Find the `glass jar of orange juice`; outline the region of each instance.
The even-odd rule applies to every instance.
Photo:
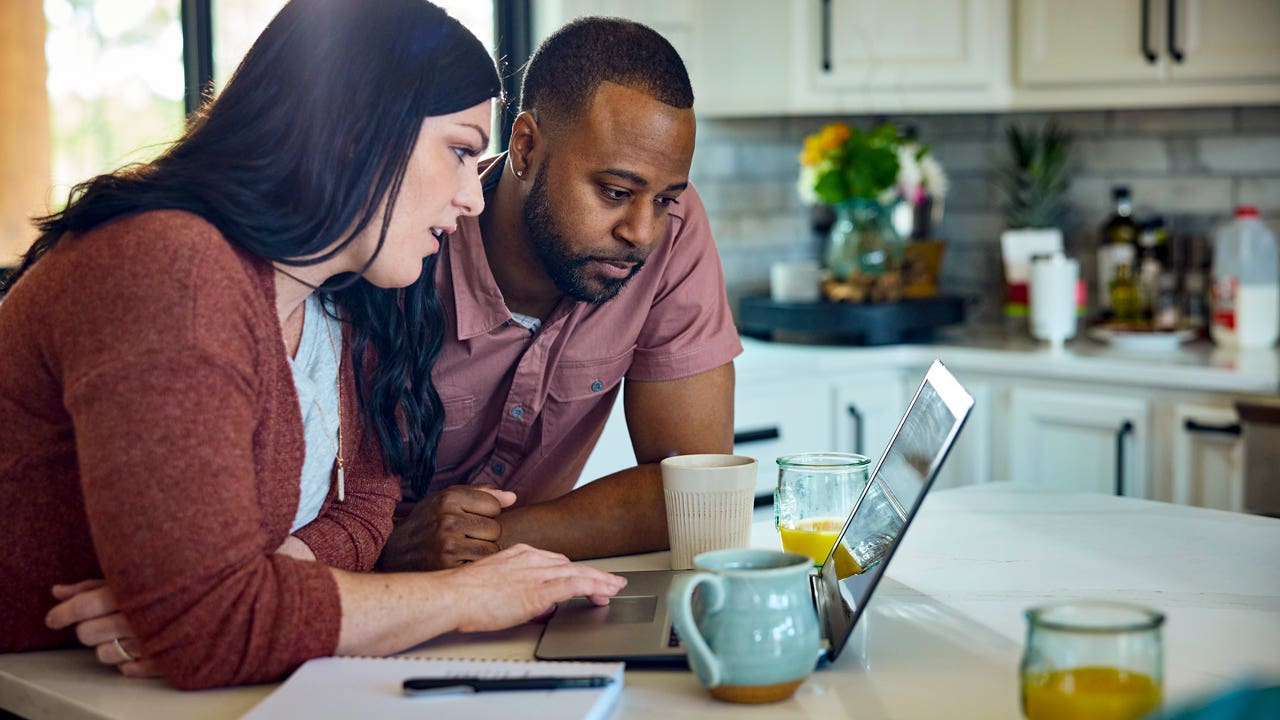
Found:
[[[829,554],[854,504],[868,483],[870,459],[858,454],[828,452],[789,455],[778,458],[779,476],[775,496],[775,525],[779,532],[783,549],[808,555],[816,566],[821,566]]]
[[[1022,714],[1029,720],[1128,720],[1144,717],[1161,707],[1163,675],[1162,625],[1165,617],[1157,611],[1126,603],[1078,601],[1029,609],[1026,614],[1029,625],[1025,650],[1021,665]]]

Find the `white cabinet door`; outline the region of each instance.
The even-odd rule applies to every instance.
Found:
[[[1145,498],[1148,437],[1148,402],[1141,398],[1039,389],[1013,388],[1010,399],[1010,464],[1012,480],[1037,484],[1051,490],[1114,493]]]
[[[1280,99],[1280,3],[1270,0],[1143,0],[1015,0],[1016,86],[1011,97],[1014,109],[1170,106],[1274,103]]]
[[[961,381],[974,399],[974,405],[960,433],[934,482],[933,490],[990,482],[992,478],[991,463],[991,421],[993,413],[991,384],[987,381],[960,377]]]
[[[1144,0],[1118,3],[1113,0],[1019,0],[1016,5],[1017,51],[1016,77],[1021,85],[1145,82],[1158,82],[1162,71],[1163,25],[1158,22],[1163,15],[1155,12],[1155,6],[1164,4],[1163,0]],[[1150,3],[1153,16],[1145,37],[1151,56],[1145,56],[1142,14],[1143,2]]]
[[[1175,81],[1190,80],[1280,81],[1280,2],[1273,0],[1180,0],[1175,3],[1173,49],[1165,48],[1170,54],[1170,75]],[[1176,49],[1183,56],[1180,62],[1171,56]]]
[[[791,9],[788,3],[775,0],[696,0],[697,10],[700,15],[694,37],[692,54],[684,55],[695,94],[695,110],[699,118],[718,117],[785,115],[791,107],[790,40]]]
[[[1244,508],[1243,451],[1239,422],[1234,408],[1201,404],[1179,403],[1174,406],[1171,467],[1173,498],[1174,503],[1242,512]]]
[[[834,384],[834,443],[824,447],[812,447],[811,450],[832,450],[863,454],[870,458],[873,466],[878,462],[903,415],[910,398],[907,394],[903,374],[897,370],[869,372],[839,379]]]
[[[831,400],[830,386],[826,381],[783,380],[769,381],[738,382],[735,392],[735,453],[756,458],[758,463],[757,496],[771,494],[777,482],[777,457],[803,452],[831,450],[832,445]]]
[[[536,48],[539,43],[562,25],[575,18],[588,15],[622,17],[647,25],[665,37],[681,55],[692,78],[697,73],[693,61],[699,56],[695,33],[701,3],[688,0],[646,0],[639,2],[632,0],[531,0],[532,27],[532,45]]]
[[[1009,25],[1007,0],[831,0],[827,2],[791,2],[797,18],[793,25],[793,66],[798,87],[806,91],[792,99],[802,109],[836,109],[850,111],[990,107],[998,106],[1008,90]]]

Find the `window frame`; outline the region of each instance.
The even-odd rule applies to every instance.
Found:
[[[519,93],[520,72],[531,54],[532,24],[531,0],[493,0],[494,12],[495,52],[497,57],[502,59],[501,67],[504,93],[509,105],[503,106],[498,147],[504,151],[508,144]],[[200,108],[213,87],[214,73],[212,18],[212,5],[217,0],[179,0],[183,39],[183,59],[185,83],[184,106],[188,120]]]

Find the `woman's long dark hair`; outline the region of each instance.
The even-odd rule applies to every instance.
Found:
[[[291,0],[260,35],[219,97],[204,108],[181,139],[156,160],[97,177],[74,187],[65,210],[36,220],[41,233],[15,272],[0,287],[0,296],[68,233],[82,233],[125,214],[158,209],[182,209],[202,216],[241,249],[280,264],[309,266],[334,256],[368,225],[386,201],[377,250],[381,249],[401,184],[424,118],[464,110],[501,93],[496,67],[482,44],[458,22],[425,0]],[[380,443],[388,467],[424,493],[433,472],[444,412],[430,375],[443,343],[443,315],[434,284],[435,255],[425,260],[419,281],[402,290],[382,290],[353,275],[327,292],[352,328],[352,351],[360,403]]]

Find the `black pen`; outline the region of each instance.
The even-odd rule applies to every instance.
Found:
[[[403,681],[402,690],[405,695],[445,694],[519,690],[542,690],[603,687],[612,683],[614,678],[604,676],[587,676],[583,677],[533,677],[492,679],[474,678],[410,678]]]

